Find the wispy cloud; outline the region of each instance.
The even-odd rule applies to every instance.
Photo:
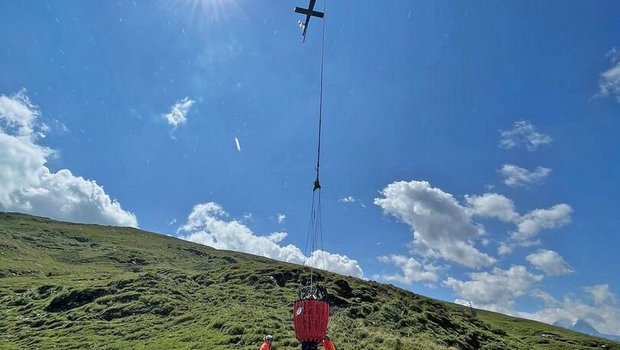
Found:
[[[194,100],[189,99],[189,97],[185,97],[185,98],[176,102],[171,108],[170,112],[164,115],[169,125],[175,128],[186,123],[187,121],[187,115],[190,109],[195,102]]]
[[[588,287],[584,287],[584,291],[589,294],[592,299],[596,305],[612,305],[616,304],[618,299],[615,295],[610,289],[609,285],[606,284],[602,285],[596,285]]]
[[[616,48],[612,48],[606,55],[610,60],[611,67],[599,75],[599,95],[604,97],[605,96],[615,96],[620,103],[620,51]]]
[[[392,281],[407,284],[412,284],[413,282],[428,281],[437,281],[439,277],[438,272],[438,267],[431,265],[425,266],[414,258],[400,255],[390,255],[388,256],[381,256],[378,258],[380,262],[393,265],[400,269],[400,273],[377,275],[375,278],[387,281]]]
[[[508,149],[521,146],[525,147],[530,151],[536,150],[539,146],[551,143],[553,139],[548,135],[537,131],[537,129],[528,121],[518,121],[514,123],[512,130],[504,131],[500,131],[501,134],[500,147]]]
[[[281,213],[278,213],[276,219],[279,224],[285,223],[284,222],[286,219],[286,215]]]
[[[515,165],[509,164],[504,164],[499,171],[504,178],[504,183],[509,186],[513,187],[524,186],[535,183],[540,183],[551,173],[551,169],[549,168],[538,166],[534,171],[530,171],[524,168]]]
[[[339,202],[344,203],[353,203],[357,200],[352,196],[346,196],[348,197],[344,197],[340,199],[339,198]]]
[[[344,204],[355,204],[355,203],[359,204],[362,208],[366,208],[366,205],[359,199],[352,196],[348,196],[341,198],[337,201]]]

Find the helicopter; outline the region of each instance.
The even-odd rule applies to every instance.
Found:
[[[308,8],[295,7],[295,12],[306,15],[305,21],[303,22],[299,21],[300,26],[302,29],[303,42],[305,42],[306,34],[307,29],[309,24],[310,18],[314,16],[314,17],[323,18],[325,13],[317,11],[314,11],[316,0],[310,0],[309,3]]]

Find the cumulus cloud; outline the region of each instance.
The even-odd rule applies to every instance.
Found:
[[[95,223],[137,227],[137,221],[135,215],[122,209],[121,205],[116,201],[111,199],[104,189],[93,180],[89,180],[74,175],[67,169],[62,169],[55,173],[49,171],[45,166],[40,169],[38,183],[12,193],[13,202],[9,209],[30,213],[62,220],[86,223]]]
[[[30,186],[38,184],[40,180],[40,173],[47,161],[47,158],[53,154],[52,150],[46,147],[36,144],[36,140],[32,137],[11,135],[0,130],[0,184],[0,205],[7,210],[13,206],[15,200],[14,195],[21,190],[29,188]],[[2,121],[2,114],[0,114],[0,124]]]
[[[599,96],[615,96],[620,103],[620,50],[615,48],[608,52],[606,56],[610,59],[611,67],[607,70],[600,74],[599,81]]]
[[[498,254],[501,255],[506,255],[510,254],[513,250],[513,246],[510,245],[503,242],[499,244],[498,250]]]
[[[537,131],[535,127],[529,121],[518,121],[514,123],[512,130],[505,131],[501,131],[500,147],[508,149],[521,146],[525,147],[530,151],[535,151],[540,145],[548,144],[552,142],[551,136]]]
[[[390,184],[381,191],[382,198],[374,198],[374,204],[382,208],[384,213],[395,217],[411,227],[413,231],[413,239],[412,246],[414,251],[426,257],[441,258],[473,268],[494,264],[496,260],[492,257],[474,247],[473,240],[484,234],[483,228],[472,221],[468,207],[464,207],[450,194],[432,186],[426,181],[398,181]]]
[[[236,220],[226,221],[228,215],[218,203],[209,202],[195,205],[186,222],[177,232],[185,232],[183,239],[210,246],[219,249],[239,251],[263,256],[294,263],[301,264],[306,260],[300,249],[292,245],[280,246],[278,243],[285,238],[287,234],[277,233],[267,236],[256,236],[247,226]]]
[[[528,170],[511,164],[504,164],[500,170],[501,175],[504,177],[504,183],[509,186],[513,187],[524,186],[535,183],[540,183],[551,173],[551,169],[539,166],[533,171]]]
[[[54,151],[38,143],[48,129],[44,124],[38,122],[39,110],[29,100],[24,90],[12,96],[0,95],[0,184],[0,209],[7,211],[19,211],[68,221],[128,226],[138,226],[135,215],[122,209],[121,205],[110,197],[95,181],[75,176],[66,168],[54,173],[45,166],[48,158],[55,155]]]
[[[491,272],[471,273],[469,281],[463,281],[450,277],[442,283],[449,287],[451,287],[459,298],[471,301],[474,307],[500,312],[512,312],[516,299],[527,294],[535,285],[543,279],[543,275],[537,275],[530,272],[523,266],[512,266],[507,271],[496,267]]]
[[[463,281],[452,278],[445,280],[443,284],[453,289],[458,298],[455,302],[467,306],[470,301],[474,307],[507,314],[512,316],[530,319],[550,324],[560,321],[567,321],[571,322],[579,319],[584,320],[595,327],[599,331],[605,334],[620,335],[620,308],[616,307],[618,298],[610,289],[608,285],[597,285],[583,288],[587,298],[593,300],[593,304],[573,293],[559,300],[547,293],[537,288],[544,276],[531,273],[524,266],[513,266],[507,270],[496,268],[491,272],[475,273],[470,274],[471,280]],[[543,308],[530,312],[515,311],[515,303],[520,297],[531,296],[541,300],[546,304]]]
[[[536,209],[524,215],[518,219],[517,231],[512,233],[512,238],[518,240],[527,240],[537,235],[540,230],[558,228],[570,223],[571,219],[572,209],[568,204],[562,203],[547,209]]]
[[[400,255],[390,255],[388,256],[383,256],[379,257],[379,261],[396,266],[401,270],[402,273],[378,275],[376,277],[387,281],[391,281],[406,284],[411,284],[415,282],[426,281],[437,281],[439,277],[437,272],[438,268],[432,265],[425,266],[414,258]]]
[[[334,272],[339,274],[363,278],[363,272],[357,261],[349,258],[347,256],[328,252],[321,250],[316,250],[305,260],[305,265]]]
[[[187,121],[187,115],[190,109],[195,102],[194,100],[189,99],[189,97],[185,97],[185,98],[176,102],[171,108],[170,112],[164,115],[169,125],[175,128],[186,123]]]
[[[565,275],[573,272],[570,268],[566,262],[557,252],[550,250],[543,249],[539,249],[537,252],[530,254],[526,257],[527,261],[537,268],[545,273],[546,275],[553,276]]]
[[[594,305],[583,298],[577,297],[574,295],[566,296],[559,301],[543,292],[543,297],[535,295],[545,301],[545,307],[539,310],[532,312],[520,312],[514,311],[508,312],[512,315],[552,324],[558,321],[572,322],[579,319],[584,320],[593,326],[600,332],[605,334],[620,335],[620,309],[616,305],[617,296],[609,289],[608,285],[597,285],[583,288],[587,295],[586,296],[594,300]]]
[[[0,95],[0,118],[2,118],[3,124],[3,129],[7,129],[6,132],[10,132],[16,136],[19,136],[28,138],[35,136],[33,128],[36,120],[40,114],[36,106],[32,104],[26,94],[26,90],[22,90],[12,96]]]
[[[473,215],[484,217],[495,218],[505,222],[512,222],[519,216],[515,210],[514,204],[512,200],[502,195],[495,193],[486,193],[481,196],[465,196],[466,202]]]
[[[316,267],[342,274],[358,277],[363,277],[363,272],[357,261],[342,255],[321,251],[316,251],[309,257],[305,256],[299,248],[291,244],[285,245],[281,243],[288,235],[284,232],[278,232],[265,236],[256,235],[244,224],[234,219],[230,220],[229,216],[219,204],[212,202],[195,205],[186,222],[177,232],[182,239],[210,246],[219,249],[238,251],[288,262]]]

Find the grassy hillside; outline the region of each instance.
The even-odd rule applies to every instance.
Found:
[[[263,334],[269,333],[275,336],[275,350],[299,348],[292,329],[291,310],[298,284],[308,275],[304,268],[250,255],[218,250],[172,238],[134,229],[65,223],[20,214],[0,213],[0,349],[257,349]],[[473,314],[468,308],[427,298],[394,287],[321,272],[321,277],[333,296],[330,332],[340,350],[369,348],[378,349],[620,349],[620,345],[539,323],[478,310]]]

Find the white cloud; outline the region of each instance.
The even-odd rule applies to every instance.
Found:
[[[61,220],[87,223],[94,223],[137,227],[137,221],[135,215],[122,209],[119,202],[110,198],[103,188],[93,180],[88,180],[78,176],[74,176],[68,169],[62,169],[55,173],[50,172],[45,166],[40,169],[38,184],[33,184],[28,187],[12,193],[13,205],[8,209],[32,213]]]
[[[612,305],[617,303],[617,299],[613,292],[612,292],[607,284],[602,285],[596,285],[589,287],[584,287],[584,289],[590,296],[596,305]]]
[[[513,247],[503,242],[502,242],[498,248],[498,254],[501,255],[507,255],[511,253],[513,249]]]
[[[543,309],[533,312],[526,312],[510,311],[509,313],[514,316],[526,318],[552,324],[558,321],[572,322],[579,319],[587,322],[593,326],[600,332],[604,334],[620,335],[620,309],[614,304],[618,297],[608,289],[607,284],[583,288],[591,298],[593,292],[603,299],[594,299],[595,303],[594,306],[581,298],[573,296],[565,297],[561,300],[556,300],[552,297],[548,295],[534,295],[546,301],[546,305]]]
[[[52,149],[36,144],[36,140],[29,137],[10,135],[0,131],[0,184],[0,206],[8,210],[13,205],[14,199],[12,198],[13,194],[22,189],[27,188],[38,183],[40,179],[40,173],[48,159],[53,153]]]
[[[363,278],[363,272],[357,261],[342,255],[321,251],[315,251],[310,257],[306,257],[299,248],[293,245],[282,245],[281,243],[288,235],[284,232],[278,232],[265,236],[255,235],[247,226],[236,220],[228,220],[228,215],[220,205],[212,202],[195,205],[186,222],[176,233],[180,233],[182,239],[210,246],[219,249],[239,251],[297,264],[304,264],[321,268],[334,272]]]
[[[541,300],[545,303],[546,306],[559,306],[560,302],[551,295],[541,290],[537,289],[538,290],[534,290],[529,294],[533,297],[537,298]]]
[[[376,276],[384,280],[397,282],[405,284],[412,284],[413,282],[428,281],[437,281],[439,277],[437,272],[438,268],[434,266],[425,266],[413,258],[400,255],[391,255],[389,256],[383,256],[379,257],[379,261],[396,266],[401,269],[401,273],[380,275]]]
[[[527,294],[535,285],[543,279],[543,275],[537,275],[530,273],[524,266],[513,266],[506,270],[495,268],[491,272],[471,273],[469,281],[463,281],[450,277],[444,281],[444,285],[451,287],[459,298],[471,301],[474,307],[500,312],[508,312],[512,311],[516,299]]]
[[[528,239],[516,240],[515,241],[513,237],[513,240],[509,242],[500,242],[498,249],[498,255],[507,255],[511,253],[515,248],[519,247],[524,248],[540,246],[543,243],[538,239]],[[514,232],[513,235],[514,236]]]
[[[286,219],[286,215],[284,214],[278,213],[277,216],[277,220],[278,224],[283,224]]]
[[[573,272],[570,268],[566,262],[557,252],[550,250],[543,249],[539,249],[537,252],[530,254],[526,257],[527,261],[537,268],[542,271],[547,275],[552,276],[556,276],[568,274]]]
[[[4,132],[11,132],[17,136],[27,137],[30,138],[33,134],[34,123],[39,116],[39,112],[36,106],[32,104],[26,94],[26,90],[21,90],[21,91],[11,96],[0,95],[0,117],[4,123],[4,128],[8,129]]]
[[[416,252],[426,257],[441,258],[474,268],[494,264],[496,260],[492,257],[480,251],[474,247],[473,240],[485,233],[482,227],[472,222],[468,209],[460,205],[451,194],[444,192],[440,189],[431,187],[429,183],[424,181],[415,181],[407,182],[401,181],[392,183],[381,191],[383,198],[375,198],[374,203],[383,209],[384,214],[388,214],[409,225],[413,230],[413,239],[412,246]]]
[[[196,101],[189,99],[189,97],[185,97],[185,98],[176,102],[171,108],[170,112],[164,115],[169,125],[175,128],[186,123],[187,121],[187,115],[191,107]]]
[[[536,150],[539,146],[551,143],[552,139],[549,135],[538,132],[534,126],[529,121],[518,121],[515,122],[512,130],[506,131],[501,131],[500,147],[508,149],[520,146],[525,146],[530,151]]]
[[[50,217],[55,219],[79,222],[129,226],[138,226],[135,215],[122,209],[119,203],[109,197],[101,186],[94,181],[75,176],[66,168],[53,173],[45,165],[49,157],[55,155],[54,151],[37,143],[45,134],[48,129],[45,125],[37,122],[40,113],[36,107],[29,102],[24,90],[17,94],[9,97],[0,94],[0,184],[0,210],[17,211]]]
[[[300,249],[292,245],[282,246],[278,244],[286,235],[281,233],[268,236],[256,236],[247,226],[236,220],[229,221],[225,220],[228,215],[219,204],[211,202],[195,205],[186,222],[178,231],[187,233],[181,238],[206,245],[219,249],[240,251],[294,263],[302,264],[306,259]]]
[[[340,198],[338,201],[338,202],[346,204],[351,204],[355,203],[359,204],[362,208],[366,208],[366,206],[361,200],[356,198],[352,196],[345,196],[347,197]]]
[[[356,202],[356,199],[352,196],[348,196],[340,199],[338,201],[342,203],[352,203]]]
[[[513,201],[502,195],[494,193],[486,193],[481,196],[465,196],[467,204],[473,215],[484,217],[496,218],[505,222],[513,222],[519,215],[516,213]]]
[[[600,96],[607,96],[611,95],[616,97],[620,103],[620,51],[615,48],[606,54],[608,58],[609,56],[611,63],[611,67],[600,75],[599,80],[599,92]]]
[[[443,284],[452,288],[457,296],[456,302],[466,306],[470,300],[474,307],[503,313],[517,317],[530,319],[552,324],[558,321],[574,321],[578,319],[584,320],[595,327],[599,331],[605,334],[620,335],[620,309],[616,305],[618,298],[610,289],[608,285],[599,285],[583,288],[589,297],[595,301],[594,305],[572,295],[559,300],[536,287],[544,276],[532,274],[524,266],[512,266],[509,270],[504,270],[496,268],[490,273],[472,273],[470,281],[462,281],[449,277]],[[525,296],[531,296],[544,301],[545,305],[542,309],[532,312],[523,312],[515,310],[515,304],[518,299]]]
[[[561,203],[547,209],[536,209],[524,215],[518,219],[518,224],[517,231],[512,233],[512,238],[518,240],[527,240],[537,235],[540,230],[558,228],[570,223],[571,219],[572,209],[568,204]]]
[[[345,275],[363,278],[363,272],[357,261],[349,258],[347,256],[328,252],[321,250],[316,250],[305,260],[305,265],[334,272]]]
[[[504,183],[509,186],[513,187],[524,186],[535,183],[539,183],[551,173],[551,169],[539,166],[534,171],[530,171],[524,168],[519,167],[515,165],[509,164],[504,164],[500,170],[500,172],[504,178]]]

